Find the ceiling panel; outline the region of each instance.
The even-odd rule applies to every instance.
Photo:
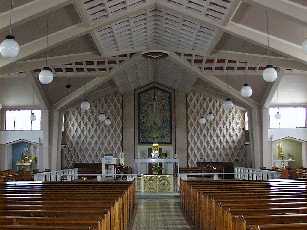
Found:
[[[67,78],[61,77],[55,77],[53,82],[47,85],[43,85],[43,88],[46,94],[48,99],[51,103],[51,104],[55,104],[57,102],[61,99],[82,86],[88,82],[94,79],[93,77],[84,76],[84,77]],[[66,85],[71,85],[71,88],[69,89],[66,88]]]
[[[0,0],[0,13],[7,11],[11,9],[11,0]],[[34,0],[16,0],[14,1],[13,2],[13,7],[15,8],[22,5],[26,4]]]
[[[47,18],[48,16],[49,26],[49,33],[53,33],[60,30],[77,23],[80,22],[80,19],[72,4],[57,10],[51,12],[47,15],[43,15],[13,27],[13,33],[20,45],[22,45],[45,36],[46,36],[46,32]],[[8,30],[0,32],[0,41],[10,32]]]
[[[255,4],[251,5],[245,2],[241,4],[241,5],[233,19],[236,22],[266,33],[267,29],[266,28],[267,21],[266,18],[266,10],[268,14],[268,28],[269,34],[271,34],[282,39],[289,41],[296,44],[301,45],[305,37],[305,33],[307,32],[306,27],[307,25],[300,21],[273,10],[272,9],[268,9],[262,6]]]

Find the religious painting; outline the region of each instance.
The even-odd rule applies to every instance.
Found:
[[[152,87],[138,93],[138,144],[150,144],[154,143],[167,144],[172,144],[172,93],[156,86]]]

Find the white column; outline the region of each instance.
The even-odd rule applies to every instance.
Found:
[[[42,110],[41,127],[43,131],[43,138],[41,141],[41,142],[38,160],[38,169],[41,170],[48,169],[50,168],[49,163],[49,111],[47,110]]]
[[[251,129],[250,127],[251,135],[251,144],[252,149],[251,154],[253,165],[254,168],[258,168],[262,166],[262,134],[262,127],[261,114],[261,110],[257,109],[252,109],[250,114],[251,120]]]
[[[50,137],[50,161],[51,169],[60,169],[61,167],[61,140],[62,136],[61,133],[62,117],[62,113],[58,110],[53,110],[51,114],[50,125],[50,133],[49,131]]]
[[[268,130],[270,126],[269,111],[269,109],[268,108],[264,108],[262,111],[262,122],[263,128],[262,132],[263,148],[263,166],[269,169],[273,168],[272,167],[272,145],[270,137],[268,135]]]
[[[303,167],[306,168],[307,168],[307,142],[303,142],[302,145],[302,159]]]
[[[180,92],[176,91],[175,98],[175,107],[176,119],[175,123],[176,127],[175,133],[176,132],[176,156],[179,161],[180,167],[186,167],[187,165],[187,133],[186,118],[187,120],[186,113],[186,95],[184,92]]]
[[[134,144],[135,146],[134,139],[135,134],[134,131],[134,92],[126,94],[123,97],[123,152],[127,155],[128,165],[132,167],[134,166]]]

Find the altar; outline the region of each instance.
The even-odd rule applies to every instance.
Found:
[[[178,186],[177,182],[179,173],[179,160],[175,159],[163,159],[155,158],[157,159],[150,158],[146,159],[135,159],[135,167],[137,175],[137,192],[154,193],[177,192]],[[154,167],[153,174],[149,173],[150,167]]]

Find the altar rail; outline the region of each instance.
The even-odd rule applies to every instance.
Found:
[[[235,170],[235,179],[240,180],[262,180],[266,181],[272,179],[279,179],[280,177],[280,173],[275,171],[265,170],[249,168],[239,167],[235,167],[234,172]]]
[[[45,182],[52,181],[70,181],[77,180],[78,178],[78,169],[76,168],[72,169],[54,170],[53,171],[47,172],[38,173],[34,175],[34,181],[47,181]]]

